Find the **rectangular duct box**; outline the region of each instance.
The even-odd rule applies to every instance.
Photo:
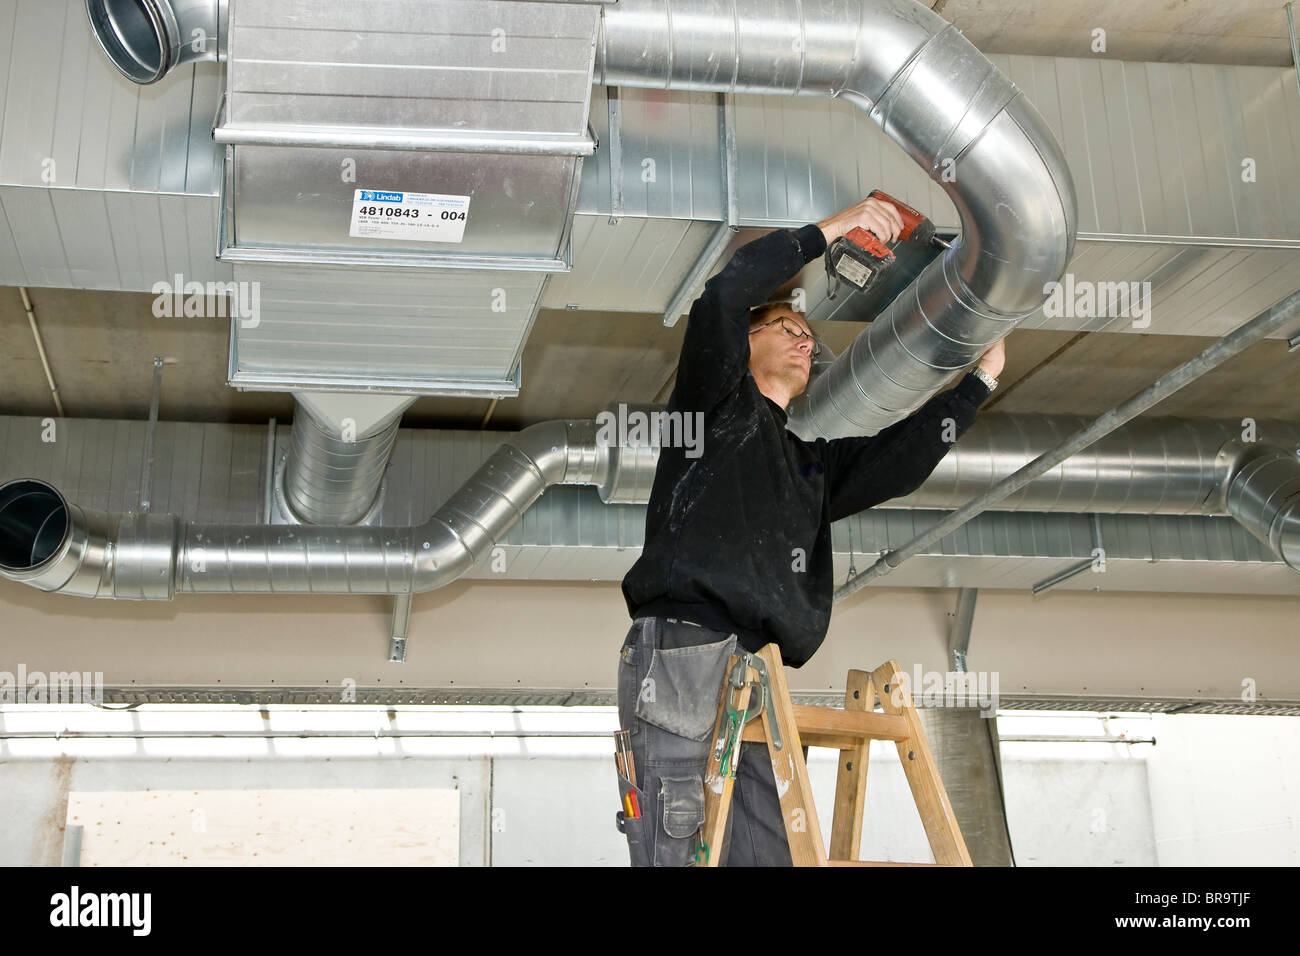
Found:
[[[583,159],[596,149],[587,127],[599,5],[484,0],[432,3],[403,0],[346,0],[325,5],[304,0],[231,0],[226,109],[213,137],[227,146],[221,257],[233,261],[317,262],[568,271],[568,231]],[[350,234],[357,189],[469,197],[463,237],[455,242],[386,237],[361,238]]]

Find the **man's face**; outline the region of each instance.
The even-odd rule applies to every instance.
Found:
[[[805,390],[811,372],[813,343],[809,326],[801,316],[789,309],[780,309],[768,313],[759,324],[765,326],[751,332],[749,337],[750,351],[750,370],[770,380],[779,380],[791,387],[793,396],[800,394]],[[788,330],[796,330],[806,334],[799,337]]]

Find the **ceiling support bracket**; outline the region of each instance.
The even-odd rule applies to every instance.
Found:
[[[413,595],[409,593],[402,593],[394,596],[388,661],[392,663],[404,663],[406,658],[406,644],[410,621]]]
[[[969,646],[978,589],[970,588],[961,588],[958,592],[958,598],[953,620],[948,639],[949,662],[956,672],[962,673],[966,672],[966,659]]]

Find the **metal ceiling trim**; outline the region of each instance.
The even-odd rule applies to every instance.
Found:
[[[213,128],[212,135],[216,143],[238,146],[281,146],[314,148],[376,149],[562,156],[591,156],[597,147],[595,141],[587,135],[534,136],[527,134],[485,136],[451,131],[401,134],[355,126],[344,131],[331,127],[228,125]]]
[[[270,264],[294,264],[320,266],[337,266],[354,268],[443,270],[452,269],[504,270],[529,272],[565,273],[572,269],[568,258],[423,255],[392,252],[386,253],[331,251],[327,252],[305,248],[283,247],[242,247],[223,244],[217,257],[220,261],[245,265]]]
[[[1093,232],[1081,231],[1078,235],[1079,240],[1120,243],[1137,243],[1148,244],[1153,243],[1175,246],[1277,249],[1300,249],[1300,239],[1282,238],[1229,237],[1209,236],[1181,236],[1171,235]]]
[[[339,686],[323,685],[272,686],[251,684],[234,686],[197,684],[193,685],[105,685],[101,701],[109,705],[138,704],[338,705],[342,707],[405,706],[519,706],[614,707],[617,703],[614,689],[523,687],[502,688],[433,686],[413,687],[358,686],[344,698]],[[1223,714],[1269,716],[1300,716],[1300,700],[1267,700],[1245,701],[1233,698],[1139,697],[1041,694],[1022,693],[999,696],[998,715],[1013,711],[1131,714]],[[842,707],[844,695],[791,689],[793,702],[813,706]]]
[[[510,377],[503,379],[439,379],[436,384],[417,384],[405,379],[398,381],[369,376],[358,376],[350,373],[338,376],[284,376],[274,373],[237,371],[235,367],[237,356],[232,348],[228,365],[228,384],[242,390],[285,392],[309,391],[360,392],[397,395],[414,394],[422,396],[484,398],[508,398],[518,396],[521,386],[521,374],[519,366],[515,366]]]

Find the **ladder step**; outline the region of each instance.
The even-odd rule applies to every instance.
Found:
[[[834,708],[805,705],[793,705],[792,711],[804,744],[811,746],[830,746],[839,749],[850,749],[862,738],[896,741],[905,740],[909,734],[908,723],[903,716],[866,712],[852,712]],[[765,741],[760,723],[756,722],[746,726],[743,740]],[[809,738],[815,735],[825,738],[836,738],[834,743],[814,743]]]

